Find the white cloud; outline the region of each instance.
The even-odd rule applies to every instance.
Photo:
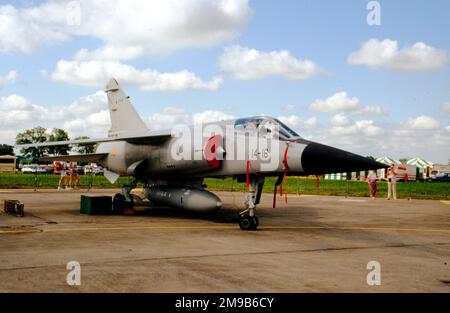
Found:
[[[177,91],[189,89],[200,90],[216,90],[223,82],[222,77],[214,77],[209,81],[205,82],[190,71],[184,70],[177,72],[173,72],[165,73],[150,69],[139,70],[130,65],[111,61],[71,61],[61,60],[57,62],[55,71],[51,75],[52,80],[63,81],[71,84],[93,86],[103,86],[111,77],[115,77],[123,85],[132,85],[136,86],[142,90],[157,91]]]
[[[247,0],[201,0],[197,1],[157,0],[140,0],[128,1],[124,0],[106,1],[83,0],[71,6],[65,1],[50,0],[44,3],[17,9],[10,5],[0,6],[0,52],[33,52],[46,45],[66,41],[76,36],[85,36],[100,40],[104,45],[93,51],[82,50],[77,56],[91,59],[114,60],[135,58],[141,55],[166,53],[189,47],[209,47],[233,39],[247,24],[251,11]]]
[[[11,83],[15,83],[15,82],[17,78],[17,72],[14,70],[12,70],[3,76],[0,75],[0,90],[6,85],[4,84]]]
[[[303,60],[296,58],[287,50],[264,52],[240,46],[227,47],[220,58],[220,66],[222,70],[231,74],[234,79],[243,80],[253,80],[266,78],[272,76],[281,76],[295,80],[306,80],[325,73],[325,71],[320,68],[313,62],[309,60]]]
[[[184,109],[176,107],[167,107],[161,112],[154,113],[148,117],[147,122],[149,129],[154,130],[167,129],[174,126],[188,124],[189,122],[189,115]]]
[[[7,97],[1,97],[0,100],[0,111],[19,110],[27,109],[31,107],[32,106],[30,102],[25,98],[15,94],[13,94]]]
[[[13,143],[17,133],[26,129],[40,125],[47,128],[61,127],[67,130],[72,139],[79,135],[99,136],[103,137],[109,128],[109,112],[105,109],[107,108],[106,99],[102,94],[103,92],[96,93],[79,99],[68,105],[64,105],[56,107],[48,107],[32,103],[31,101],[21,96],[14,94],[0,98],[0,126],[3,135],[0,138],[3,142]]]
[[[305,130],[309,130],[313,128],[318,126],[319,122],[317,118],[318,117],[310,117],[306,119],[301,119],[298,115],[294,115],[284,116],[279,116],[278,119],[285,124],[291,128],[303,131]]]
[[[42,13],[36,12],[31,9],[17,9],[11,5],[4,5],[0,7],[0,52],[22,52],[29,53],[37,50],[46,44],[59,43],[68,40],[68,35],[56,25],[52,23],[51,18],[56,16],[44,16]],[[58,12],[59,15],[66,15],[62,12]],[[63,3],[59,5],[63,8]],[[42,12],[44,10],[42,5]]]
[[[351,123],[351,119],[346,115],[342,113],[338,113],[333,116],[330,121],[332,126],[343,126],[347,125]]]
[[[70,112],[64,112],[64,109],[59,108],[52,109],[31,103],[28,99],[15,94],[9,96],[0,98],[0,126],[4,127],[13,125],[22,126],[29,123],[36,123],[57,121],[65,116],[69,118],[73,114]]]
[[[381,128],[375,125],[373,120],[361,120],[361,121],[357,121],[350,125],[344,126],[335,126],[331,127],[330,132],[332,135],[339,136],[352,136],[362,134],[367,137],[373,137],[381,133]]]
[[[70,104],[68,108],[70,112],[76,112],[77,114],[82,113],[94,113],[106,108],[107,101],[107,97],[105,91],[99,91],[94,94],[82,97],[75,101]]]
[[[431,117],[423,115],[422,115],[415,118],[410,118],[407,123],[407,124],[411,129],[416,130],[434,130],[438,128],[439,128],[440,124],[438,121]]]
[[[325,99],[325,100],[321,99],[317,99],[311,104],[309,108],[311,111],[322,112],[340,112],[358,110],[361,106],[359,99],[355,97],[349,97],[345,91],[341,91]]]
[[[31,101],[21,96],[14,94],[4,97],[0,97],[0,143],[4,143],[13,144],[17,133],[30,128],[38,126],[42,126],[46,128],[62,128],[68,131],[70,138],[75,138],[79,136],[84,135],[94,138],[104,137],[107,133],[110,127],[110,116],[107,104],[107,99],[103,91],[99,91],[95,93],[80,98],[67,105],[61,105],[57,107],[48,107],[32,103]],[[148,126],[150,130],[170,129],[172,127],[179,125],[189,125],[202,122],[202,123],[213,122],[232,119],[236,117],[220,111],[214,111],[208,110],[191,114],[187,112],[182,108],[172,106],[164,108],[163,112],[156,112],[146,117],[142,117]]]
[[[388,111],[384,108],[380,106],[363,106],[360,100],[356,97],[349,97],[346,91],[342,91],[336,93],[329,97],[325,99],[317,99],[309,105],[309,110],[315,112],[335,113],[344,112],[354,115],[363,115],[367,116],[382,115],[387,115]]]
[[[380,106],[365,106],[353,112],[352,113],[352,114],[357,115],[388,115],[388,110]]]
[[[284,116],[279,117],[280,120],[296,131],[306,139],[311,140],[332,146],[365,156],[371,155],[376,157],[387,155],[396,158],[401,158],[407,156],[421,157],[436,162],[442,162],[447,163],[450,152],[450,125],[429,129],[430,126],[416,127],[422,123],[419,121],[428,120],[421,118],[409,118],[402,122],[389,122],[381,120],[376,121],[370,119],[352,120],[349,115],[343,113],[339,113],[331,117],[328,124],[316,120],[313,127],[306,126],[305,120],[296,115]],[[415,120],[415,124],[410,122]],[[435,124],[431,121],[431,125]]]
[[[374,68],[381,67],[404,71],[410,71],[431,70],[440,68],[446,65],[449,59],[447,51],[429,46],[422,42],[418,42],[411,46],[399,49],[397,41],[389,39],[381,41],[373,38],[362,44],[359,50],[350,54],[348,58],[348,63],[356,65],[367,65]]]
[[[193,115],[192,119],[194,124],[207,123],[212,122],[216,122],[233,119],[236,118],[232,115],[227,114],[221,111],[207,110],[202,112],[193,114]]]

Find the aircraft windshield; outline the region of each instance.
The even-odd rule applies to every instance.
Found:
[[[282,139],[287,139],[295,137],[300,137],[296,132],[291,129],[286,125],[277,119],[270,117],[253,117],[249,118],[244,118],[236,120],[235,125],[235,129],[241,131],[257,131],[259,132],[264,131],[267,133],[273,133],[275,129],[279,128],[278,129],[279,134]]]

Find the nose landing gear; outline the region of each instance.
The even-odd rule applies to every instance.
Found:
[[[253,176],[250,178],[249,191],[246,196],[245,204],[247,209],[239,214],[239,225],[242,230],[256,230],[259,225],[259,220],[256,214],[256,205],[259,204],[264,183],[264,177]]]
[[[247,213],[244,213],[245,211],[239,215],[239,225],[242,230],[256,230],[259,225],[259,221],[257,216],[251,216]]]

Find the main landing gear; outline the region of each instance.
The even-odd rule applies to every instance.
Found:
[[[264,177],[251,176],[250,179],[249,190],[246,196],[245,202],[246,208],[243,212],[239,213],[239,225],[242,230],[256,230],[259,225],[259,221],[256,215],[256,205],[259,204],[264,183]]]
[[[114,195],[112,205],[113,209],[113,213],[119,215],[123,214],[125,208],[126,209],[133,209],[134,205],[134,200],[132,195],[131,194],[132,189],[136,188],[137,184],[137,180],[135,179],[128,185],[123,185],[122,189],[122,193],[118,193]]]

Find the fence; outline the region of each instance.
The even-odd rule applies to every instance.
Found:
[[[289,194],[295,194],[299,195],[304,194],[320,195],[351,196],[365,197],[369,196],[369,190],[367,182],[362,181],[344,180],[326,180],[321,178],[318,185],[315,177],[288,177],[286,181],[283,185],[283,190]],[[425,199],[432,199],[443,200],[450,199],[450,183],[444,182],[420,182],[397,182],[397,198]],[[205,182],[210,190],[236,191],[243,192],[247,189],[245,183],[239,183],[231,179],[206,179]],[[387,197],[387,181],[378,181],[377,186],[377,197]],[[262,192],[273,193],[273,190],[276,178],[267,178]]]
[[[368,196],[369,192],[367,182],[348,180],[326,180],[321,177],[318,186],[315,177],[288,177],[286,182],[283,185],[283,190],[289,194],[295,194],[299,195],[304,194],[328,195],[345,196]],[[397,198],[432,199],[450,199],[450,183],[444,182],[397,182]],[[19,172],[17,173],[0,173],[0,188],[23,188],[42,189],[57,188],[60,176],[52,174],[24,174]],[[128,184],[132,181],[132,177],[121,177],[113,184],[109,183],[105,176],[90,175],[80,175],[79,189],[104,188],[119,188],[124,184]],[[204,180],[209,190],[213,190],[245,192],[246,188],[245,183],[239,183],[235,180],[231,179],[215,179],[209,178]],[[264,186],[263,192],[272,194],[276,178],[268,177]],[[381,180],[378,184],[378,196],[382,197],[387,195],[387,183]]]
[[[27,188],[40,189],[57,188],[59,184],[60,176],[52,174],[26,174],[19,172],[15,173],[0,173],[0,188]],[[88,174],[86,175],[80,175],[79,188],[81,189],[104,188],[120,188],[123,184],[127,184],[132,181],[132,177],[121,177],[112,185],[105,177],[101,175]],[[63,183],[61,187],[65,187]]]

